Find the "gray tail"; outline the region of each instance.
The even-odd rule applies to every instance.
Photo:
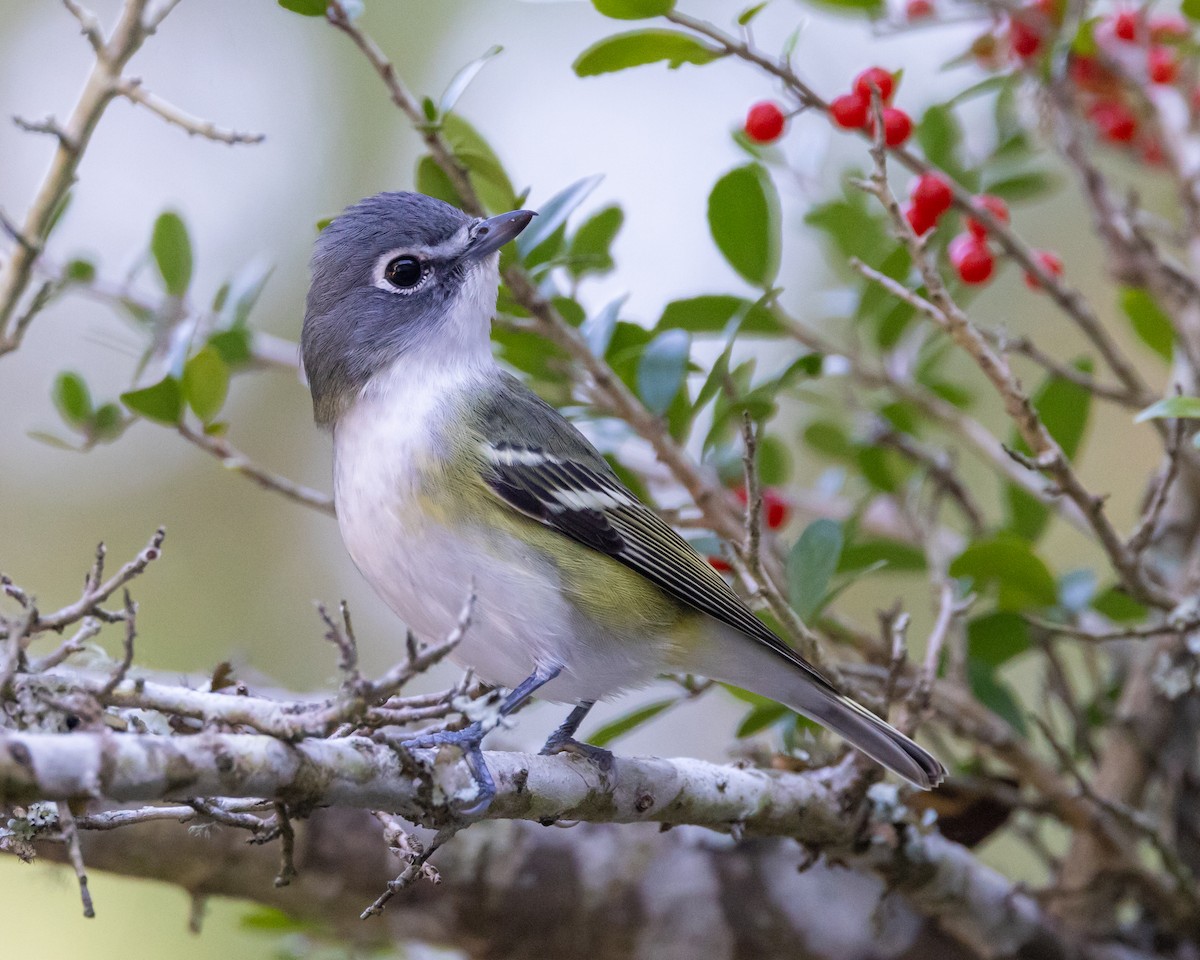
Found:
[[[946,775],[946,768],[935,757],[889,724],[847,697],[830,692],[820,691],[826,698],[824,703],[792,706],[838,734],[851,744],[888,769],[918,787],[928,790],[940,784]]]
[[[840,693],[817,671],[780,643],[779,649],[730,629],[725,634],[714,634],[707,644],[702,641],[690,648],[687,669],[738,685],[789,707],[830,729],[873,759],[917,787],[932,790],[946,777],[946,769],[935,757],[883,720]]]

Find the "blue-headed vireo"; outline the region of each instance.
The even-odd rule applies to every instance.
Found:
[[[532,695],[577,706],[542,751],[574,749],[603,761],[606,756],[572,739],[594,701],[647,683],[663,672],[694,673],[731,683],[778,701],[835,731],[878,762],[919,787],[932,788],[946,775],[941,763],[909,738],[846,697],[757,618],[717,572],[653,511],[638,501],[589,442],[564,417],[496,364],[489,331],[498,296],[498,249],[518,235],[534,215],[524,210],[478,220],[441,201],[414,193],[382,193],[350,207],[323,230],[316,244],[302,338],[303,357],[318,423],[333,428],[336,513],[347,551],[371,585],[420,638],[441,638],[454,627],[471,583],[476,591],[472,622],[453,655],[487,681],[511,689],[500,710],[509,713]],[[484,730],[477,724],[410,744],[455,743],[463,749],[480,783],[479,810],[489,802],[494,789],[479,749]]]

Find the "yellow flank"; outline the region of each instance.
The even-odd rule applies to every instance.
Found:
[[[487,487],[479,472],[485,467],[481,458],[460,455],[440,462],[434,457],[421,464],[417,511],[425,521],[440,524],[469,535],[496,559],[497,564],[508,566],[514,562],[514,541],[519,542],[521,550],[552,562],[559,571],[563,593],[578,610],[602,628],[615,634],[665,638],[692,634],[703,618],[636,572],[607,555],[582,544],[505,504]]]

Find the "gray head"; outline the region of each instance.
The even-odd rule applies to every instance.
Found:
[[[313,398],[316,422],[329,425],[359,394],[372,377],[401,358],[431,344],[444,351],[476,347],[475,339],[486,343],[498,285],[497,249],[520,233],[534,215],[527,211],[516,211],[488,219],[473,218],[447,203],[413,192],[380,193],[351,206],[325,228],[316,242],[301,342],[303,359]]]

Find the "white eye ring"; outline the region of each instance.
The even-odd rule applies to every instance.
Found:
[[[429,264],[410,252],[401,249],[384,254],[377,260],[373,274],[373,286],[393,294],[408,295],[415,293],[427,283],[433,272]],[[394,278],[397,272],[396,264],[400,261],[406,261],[406,266],[415,265],[420,269],[420,276],[414,283],[408,284],[398,283]]]

